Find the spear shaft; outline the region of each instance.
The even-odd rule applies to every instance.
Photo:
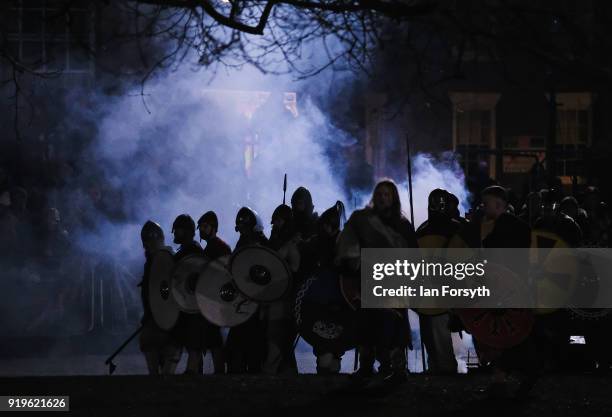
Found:
[[[285,172],[284,176],[283,189],[283,204],[285,204],[286,200],[287,181],[287,175]]]

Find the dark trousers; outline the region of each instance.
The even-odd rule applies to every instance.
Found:
[[[367,369],[372,367],[376,358],[380,363],[382,372],[406,370],[405,348],[411,343],[410,327],[406,310],[378,309],[360,309],[358,313],[359,351],[362,368]]]
[[[227,373],[260,373],[264,351],[264,341],[258,313],[256,312],[250,319],[243,323],[230,329],[228,335],[226,343],[225,354],[227,362]]]

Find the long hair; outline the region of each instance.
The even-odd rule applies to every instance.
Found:
[[[398,188],[394,181],[391,179],[386,178],[378,182],[374,188],[371,199],[367,206],[367,207],[374,210],[374,197],[377,191],[382,187],[386,186],[391,190],[392,196],[391,217],[398,219],[403,216]]]

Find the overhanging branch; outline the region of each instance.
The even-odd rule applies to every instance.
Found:
[[[407,18],[421,16],[433,12],[438,5],[432,1],[425,1],[412,4],[402,1],[365,0],[347,1],[319,1],[297,0],[271,0],[266,2],[257,25],[253,26],[240,22],[237,18],[235,11],[238,0],[233,0],[230,15],[227,16],[217,10],[209,0],[139,0],[140,3],[180,8],[201,8],[211,17],[220,24],[249,34],[262,35],[269,19],[270,14],[275,6],[285,5],[300,9],[316,11],[324,11],[336,13],[367,11],[375,11],[389,17],[400,18]],[[254,0],[252,3],[261,3]]]
[[[271,0],[266,3],[263,10],[257,25],[253,26],[243,23],[235,19],[234,14],[234,7],[232,7],[232,12],[227,16],[218,11],[211,2],[204,0],[140,0],[139,3],[172,7],[194,9],[200,7],[212,18],[220,24],[245,33],[256,35],[262,35],[267,24],[271,12],[275,5],[282,2]]]

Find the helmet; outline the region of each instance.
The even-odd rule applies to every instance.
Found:
[[[448,204],[447,213],[453,218],[459,218],[460,216],[459,206],[460,204],[459,198],[455,195],[449,192],[447,192],[448,200]]]
[[[272,215],[272,221],[273,223],[275,219],[280,217],[286,221],[291,221],[293,217],[292,211],[290,207],[284,204],[280,204],[274,211]]]
[[[433,212],[446,213],[449,205],[449,193],[445,190],[437,188],[432,191],[429,195],[428,200],[428,210]]]
[[[195,236],[195,223],[193,219],[187,214],[181,214],[174,220],[172,228],[172,233],[177,229],[183,229],[187,231],[191,236]]]
[[[341,224],[345,219],[345,209],[344,205],[341,201],[337,201],[335,205],[329,208],[323,212],[319,218],[319,225],[322,226],[325,224],[329,224],[335,229],[339,229]]]
[[[448,201],[450,206],[453,210],[458,209],[460,201],[459,200],[457,196],[449,192],[448,193]]]
[[[557,204],[554,193],[549,190],[551,189],[543,189],[540,191],[541,203],[541,207],[547,209],[552,210],[556,209],[557,205]]]
[[[256,211],[255,211],[250,208],[245,206],[240,209],[237,214],[236,219],[236,228],[240,225],[245,224],[253,231],[260,232],[264,230],[262,221]]]
[[[164,239],[164,234],[162,229],[159,224],[152,221],[148,220],[143,226],[141,230],[141,241],[156,239]]]
[[[250,229],[254,229],[257,224],[257,220],[256,215],[254,211],[248,207],[242,207],[238,212],[236,218],[236,226],[242,225],[246,225]]]
[[[207,223],[213,226],[216,231],[218,228],[218,219],[216,213],[213,211],[209,211],[205,213],[204,213],[199,219],[197,223],[199,228],[202,223]]]
[[[578,202],[575,197],[571,196],[567,196],[562,199],[562,200],[560,204],[560,209],[565,209],[578,210],[579,206]]]
[[[503,187],[498,185],[487,186],[482,192],[481,195],[483,197],[487,195],[490,195],[501,199],[505,202],[508,203],[509,199],[507,190]]]

